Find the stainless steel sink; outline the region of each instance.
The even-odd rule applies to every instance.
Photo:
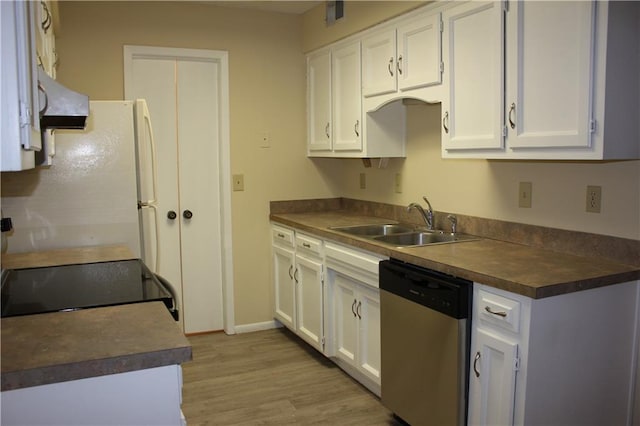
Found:
[[[393,223],[395,224],[372,224],[337,227],[329,228],[335,231],[342,232],[351,235],[364,238],[398,247],[409,247],[477,240],[480,238],[471,235],[459,233],[448,233],[441,231],[428,231],[412,225]]]
[[[430,232],[423,231],[419,232],[414,232],[382,236],[374,237],[373,240],[396,246],[420,246],[434,244],[447,243],[465,241],[477,240],[479,237],[458,233],[447,233],[436,231]]]
[[[361,225],[338,227],[329,228],[335,231],[343,232],[352,235],[364,237],[368,237],[385,236],[394,234],[411,232],[415,231],[415,227],[401,224],[368,224],[366,225]]]

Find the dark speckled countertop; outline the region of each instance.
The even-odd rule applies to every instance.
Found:
[[[190,344],[162,302],[149,302],[117,306],[5,318],[0,322],[1,334],[1,390],[6,391],[28,387],[184,363],[192,359],[192,352]],[[2,268],[20,268],[130,259],[134,258],[129,250],[122,246],[100,246],[2,255]]]
[[[640,279],[640,267],[618,263],[597,258],[580,256],[491,239],[415,247],[396,248],[367,239],[332,231],[330,227],[377,223],[390,223],[388,219],[340,211],[271,214],[270,219],[274,222],[290,226],[317,236],[366,250],[505,290],[537,299]]]
[[[162,302],[145,303],[34,315],[21,316],[2,319],[1,324],[2,345],[1,350],[1,391],[132,371],[182,363],[192,359],[191,346]]]

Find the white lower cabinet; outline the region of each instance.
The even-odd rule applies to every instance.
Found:
[[[299,336],[316,349],[323,353],[324,339],[323,316],[323,282],[322,241],[287,228],[277,226],[273,226],[272,230],[275,302],[274,317],[281,323]]]
[[[380,313],[379,292],[364,286],[357,281],[343,274],[334,271],[331,282],[333,297],[331,302],[333,306],[332,319],[334,323],[333,332],[333,339],[336,357],[341,359],[375,382],[380,383]]]
[[[325,309],[327,336],[326,354],[334,359],[337,364],[375,394],[380,395],[381,372],[380,317],[380,304],[378,282],[378,263],[386,258],[326,241],[325,247],[326,281],[327,295]]]
[[[632,424],[633,401],[629,396],[634,386],[635,362],[634,352],[638,341],[637,319],[639,282],[630,282],[540,299],[533,299],[474,283],[474,301],[470,358],[468,425],[577,425]]]
[[[380,395],[381,360],[380,331],[380,305],[378,283],[378,262],[387,258],[319,239],[293,229],[272,224],[272,246],[274,301],[274,318],[310,345],[330,358],[340,367],[374,393]]]

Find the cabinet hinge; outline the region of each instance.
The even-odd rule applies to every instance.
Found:
[[[29,126],[31,122],[31,112],[29,107],[26,103],[22,102],[20,102],[19,109],[19,119],[20,127],[22,127]]]
[[[508,130],[506,125],[505,124],[502,128],[502,137],[506,137],[507,135]]]
[[[589,132],[594,134],[597,128],[597,121],[592,119],[591,119],[589,123]]]
[[[509,5],[508,0],[503,0],[503,10],[504,12],[508,12],[509,10]]]
[[[514,371],[519,371],[520,367],[520,358],[518,357],[517,356],[514,360]]]
[[[441,62],[440,65],[440,73],[444,73],[444,62]]]
[[[442,34],[444,30],[444,24],[442,19],[440,19],[439,22],[439,30]]]

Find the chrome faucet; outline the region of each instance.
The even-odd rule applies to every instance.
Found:
[[[417,209],[420,213],[425,221],[428,230],[434,230],[433,215],[433,211],[430,203],[426,196],[423,196],[423,200],[425,201],[428,206],[428,210],[426,212],[421,205],[417,203],[413,203],[409,204],[407,208],[407,213],[413,208]]]

